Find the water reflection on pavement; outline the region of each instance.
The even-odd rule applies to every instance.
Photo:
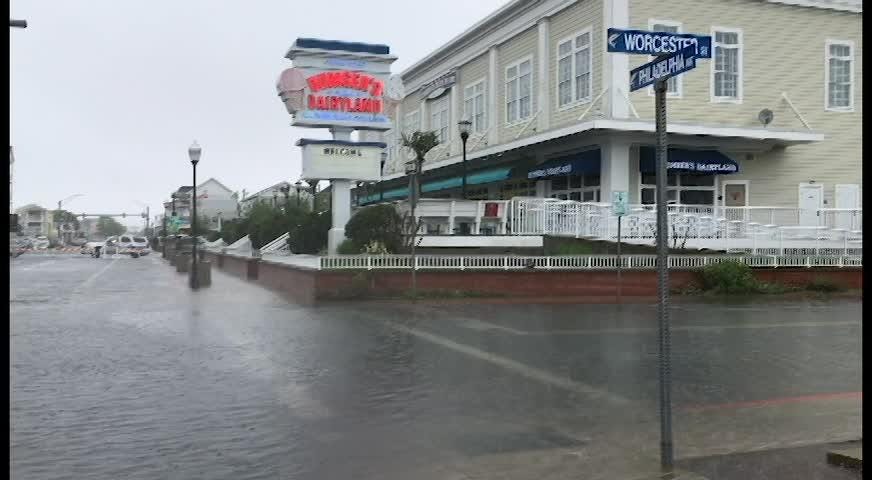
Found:
[[[658,470],[657,339],[655,311],[651,306],[565,305],[500,305],[353,303],[310,308],[298,306],[256,285],[213,271],[213,287],[191,294],[184,279],[155,256],[138,259],[40,258],[23,256],[12,261],[12,477],[19,479],[90,478],[412,478],[435,479],[520,478],[653,478]],[[691,460],[729,453],[799,447],[860,438],[861,302],[678,305],[674,310],[675,450],[687,470],[698,467]],[[821,470],[836,479],[846,471]]]

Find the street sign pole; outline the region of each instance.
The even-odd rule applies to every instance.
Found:
[[[620,308],[621,302],[622,284],[621,271],[622,267],[621,256],[621,233],[622,215],[619,215],[617,219],[617,303]]]
[[[659,397],[661,440],[661,466],[664,471],[672,471],[674,461],[672,428],[671,385],[671,337],[668,307],[669,297],[668,253],[667,170],[668,160],[667,147],[667,121],[666,98],[668,78],[688,72],[696,67],[698,58],[712,58],[712,38],[708,36],[609,28],[607,32],[607,52],[654,55],[657,59],[630,71],[630,92],[653,84],[655,93],[656,141],[656,202],[659,350]],[[618,226],[620,231],[620,216]],[[620,246],[620,232],[618,240]]]
[[[661,467],[665,470],[671,470],[673,465],[673,445],[671,413],[671,343],[670,324],[668,308],[669,294],[668,257],[667,175],[667,138],[666,123],[667,117],[666,102],[667,80],[655,81],[656,152],[657,234],[658,309],[659,337],[659,364],[661,448]]]
[[[628,199],[628,192],[624,191],[612,191],[612,212],[617,218],[617,295],[616,302],[620,308],[622,290],[621,277],[622,268],[621,247],[621,235],[622,217],[626,214]]]

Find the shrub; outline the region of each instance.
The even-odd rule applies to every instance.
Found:
[[[567,243],[562,243],[557,246],[555,254],[558,255],[589,255],[593,254],[593,249],[590,245],[582,243],[569,242]]]
[[[345,239],[337,248],[337,253],[344,255],[352,255],[361,253],[361,249],[356,243],[349,239]]]
[[[702,285],[705,290],[720,293],[752,293],[760,291],[759,284],[753,275],[749,266],[743,263],[731,261],[713,264],[704,267],[701,273]]]
[[[386,254],[390,253],[387,248],[384,244],[378,241],[372,241],[363,247],[363,253],[379,255]]]
[[[380,244],[386,253],[397,253],[402,250],[403,242],[403,228],[402,219],[393,205],[374,205],[360,210],[350,219],[345,228],[346,235],[356,245],[365,246],[374,244]]]
[[[329,210],[324,212],[308,212],[303,215],[297,224],[289,228],[290,234],[288,240],[289,247],[293,253],[302,254],[317,254],[327,246],[328,232],[331,226],[331,214]]]
[[[816,278],[806,285],[806,289],[810,291],[823,292],[834,292],[841,291],[842,287],[832,281],[828,279],[822,278]]]

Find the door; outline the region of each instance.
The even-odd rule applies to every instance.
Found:
[[[835,187],[835,209],[859,209],[860,201],[860,186],[857,184],[837,184]],[[854,230],[858,229],[857,212],[835,212],[835,227],[849,230]]]
[[[722,216],[728,220],[739,220],[748,221],[748,209],[735,207],[748,207],[748,181],[737,181],[723,181],[722,186],[723,206],[726,207]]]
[[[818,209],[822,208],[823,192],[823,184],[808,184],[804,183],[799,185],[799,224],[802,226],[819,226],[819,220]]]

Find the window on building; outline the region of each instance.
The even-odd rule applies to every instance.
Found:
[[[715,195],[715,175],[669,172],[667,179],[667,202],[688,205],[714,205]],[[641,178],[641,204],[656,204],[656,175],[652,174],[643,174]]]
[[[506,68],[506,122],[510,124],[530,117],[532,106],[532,59],[528,58],[512,65]]]
[[[853,78],[853,42],[828,41],[826,47],[826,63],[827,95],[826,108],[834,110],[851,110],[853,106],[852,82]]]
[[[437,100],[433,101],[429,109],[431,113],[430,120],[429,130],[434,131],[436,134],[440,144],[446,143],[449,138],[449,95],[445,95]]]
[[[386,154],[384,166],[384,172],[387,172],[397,157],[397,146],[398,140],[394,130],[393,129],[384,132],[384,143],[387,145],[385,151]]]
[[[403,133],[406,135],[410,135],[416,131],[418,131],[421,129],[420,122],[420,113],[417,109],[405,115],[403,129]]]
[[[471,133],[479,133],[484,132],[486,128],[485,107],[485,81],[481,80],[464,88],[464,118],[472,122],[471,129]]]
[[[649,30],[652,31],[658,32],[681,33],[681,24],[677,22],[662,20],[649,20]],[[682,75],[677,75],[667,79],[667,95],[671,96],[680,97],[682,92]],[[648,87],[649,94],[653,95],[654,91],[653,87]],[[654,57],[649,57],[649,61],[653,61]]]
[[[509,200],[515,197],[536,197],[536,182],[532,180],[525,180],[506,181],[501,187],[500,199],[505,200]]]
[[[712,62],[713,74],[712,79],[713,83],[712,90],[713,101],[741,101],[742,78],[742,46],[741,31],[724,30],[714,30],[713,39],[714,58]]]
[[[572,200],[584,202],[600,202],[600,175],[566,175],[560,176],[552,177],[550,181],[550,197],[565,200]]]
[[[592,81],[591,31],[587,30],[577,34],[572,38],[566,39],[558,44],[557,52],[558,60],[558,106],[561,107],[578,102],[589,101],[591,97]]]

